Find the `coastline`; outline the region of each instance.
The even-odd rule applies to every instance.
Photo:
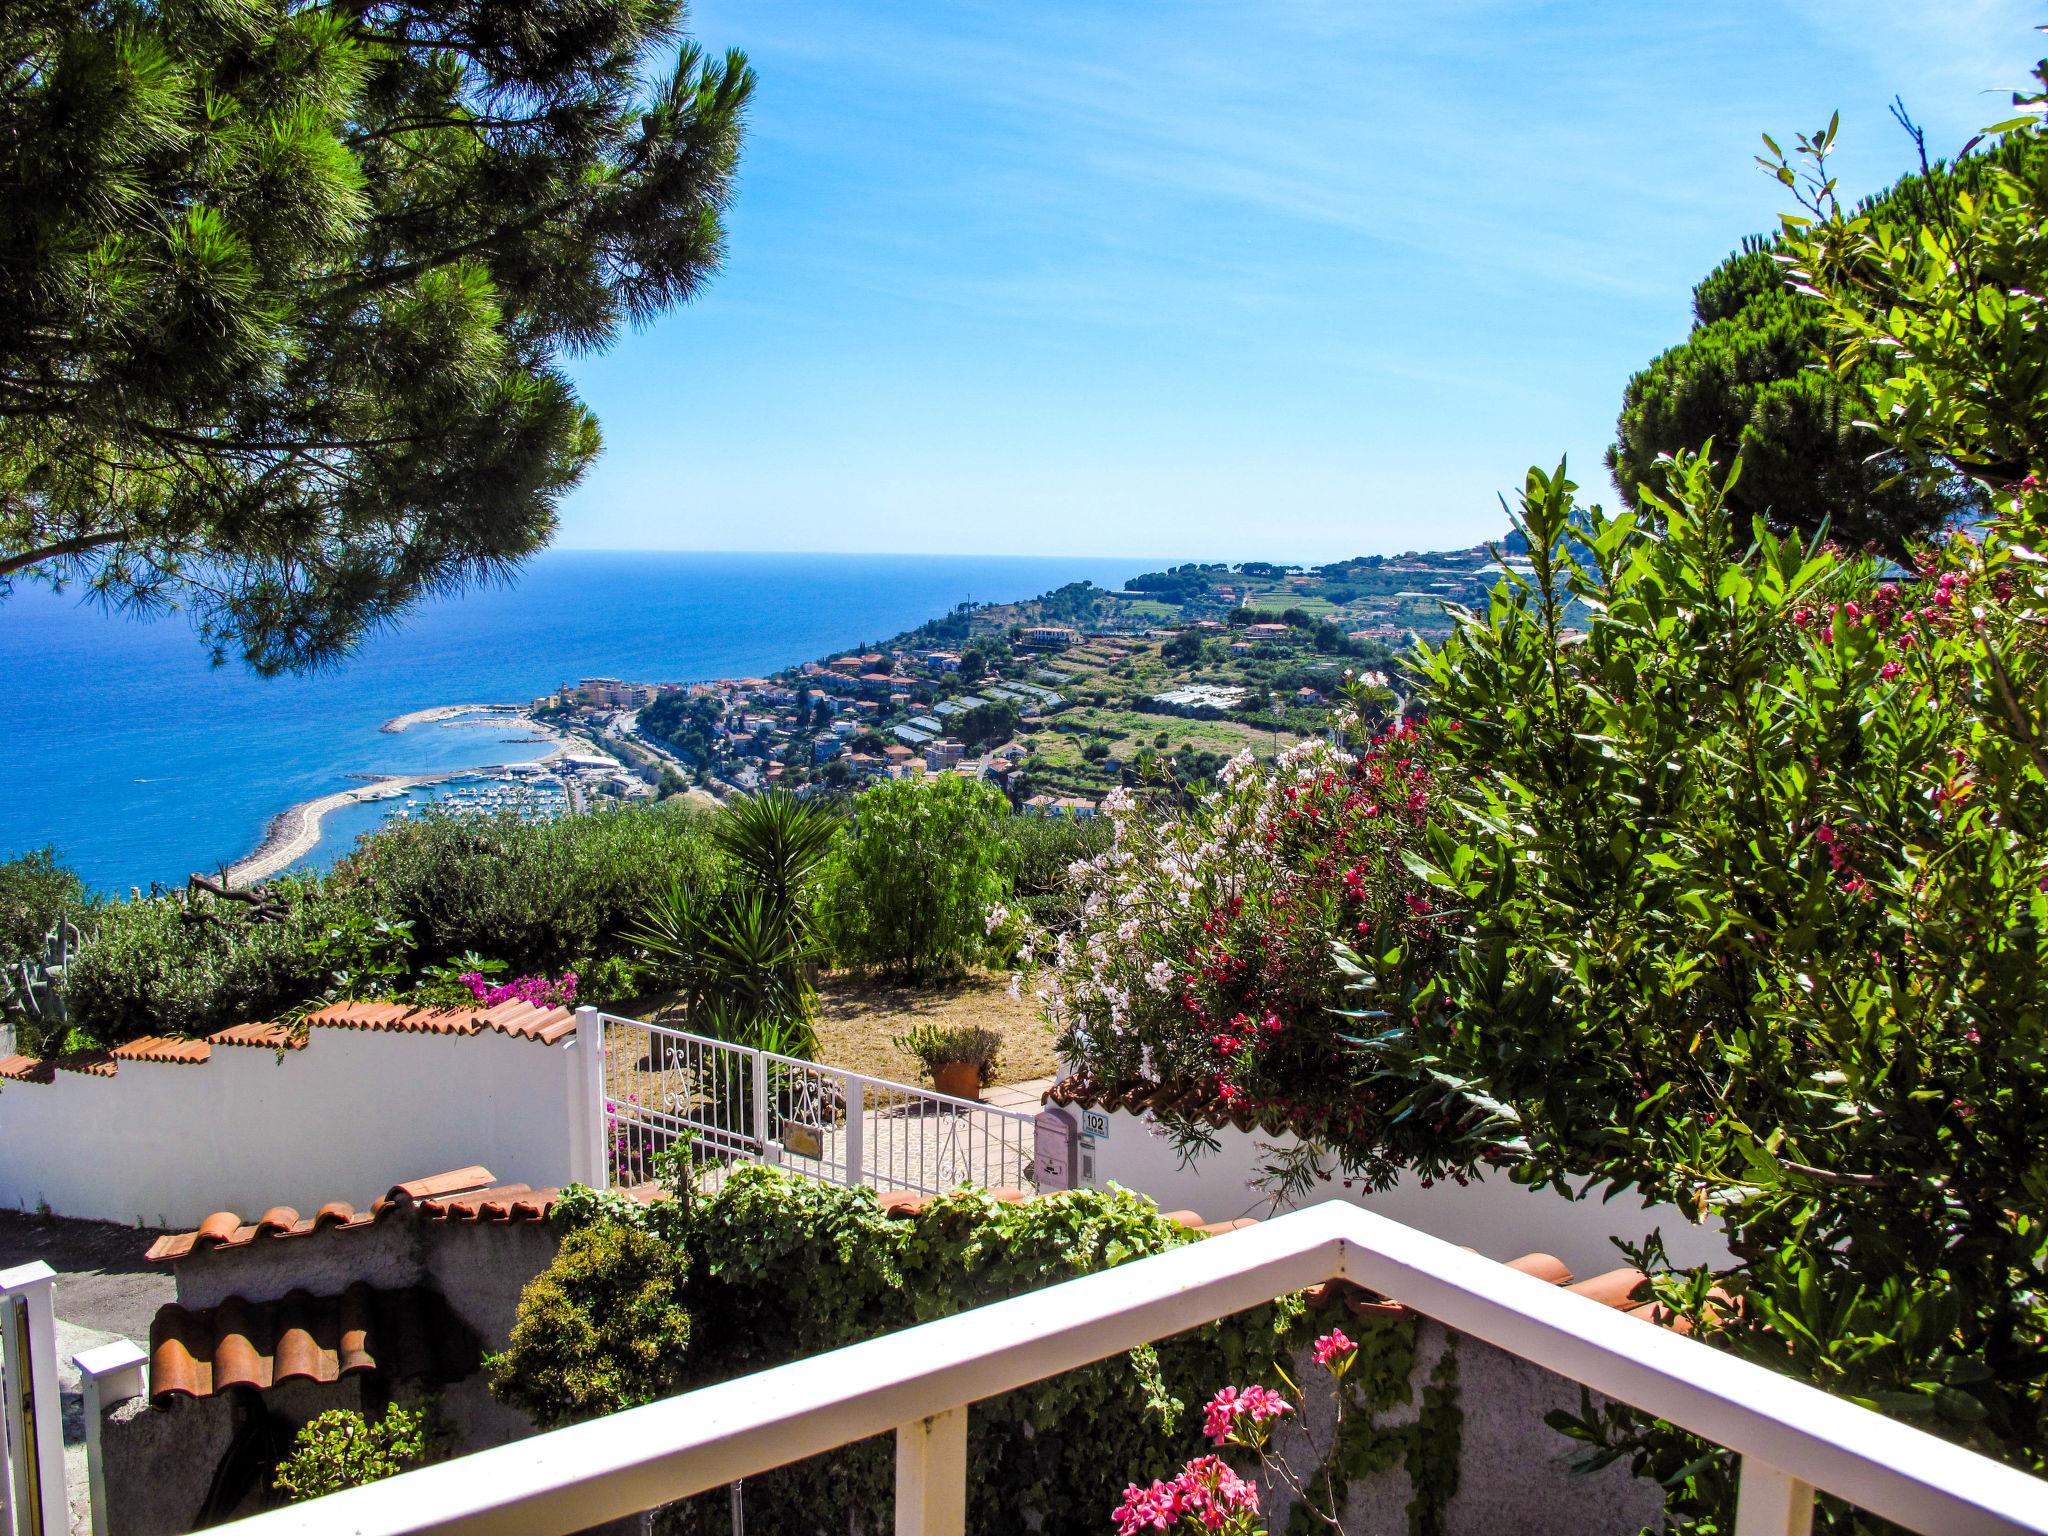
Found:
[[[322,824],[327,814],[342,807],[422,785],[444,781],[459,775],[453,772],[427,775],[385,775],[357,788],[329,794],[295,804],[271,819],[261,844],[253,852],[227,869],[225,883],[232,887],[245,887],[271,877],[313,850],[320,841]]]
[[[516,705],[477,703],[470,704],[438,706],[412,711],[392,718],[380,724],[379,731],[389,734],[400,734],[417,725],[431,724],[473,713],[487,713],[503,717],[518,716],[524,720],[524,713]],[[526,723],[540,729],[535,723],[527,719]]]
[[[311,852],[320,843],[325,816],[346,806],[394,796],[399,792],[464,777],[500,775],[513,765],[500,763],[422,774],[351,774],[347,776],[364,781],[353,788],[334,792],[294,804],[270,819],[258,847],[226,868],[225,883],[232,887],[246,887],[272,877]],[[379,729],[396,734],[414,725],[438,722],[482,709],[503,710],[506,706],[454,705],[417,711],[389,720]],[[523,714],[505,717],[508,724],[517,723],[551,743],[545,753],[520,765],[548,765],[572,751],[571,743],[555,730]]]

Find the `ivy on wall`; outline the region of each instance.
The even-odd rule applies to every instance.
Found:
[[[1417,1396],[1415,1385],[1417,1319],[1410,1313],[1396,1313],[1347,1324],[1357,1343],[1355,1361],[1337,1386],[1345,1398],[1340,1430],[1305,1485],[1312,1498],[1294,1503],[1286,1536],[1307,1536],[1327,1530],[1314,1508],[1342,1508],[1342,1490],[1358,1481],[1401,1469],[1411,1489],[1407,1511],[1410,1536],[1441,1536],[1445,1511],[1458,1486],[1463,1416],[1459,1398],[1456,1336],[1446,1335],[1442,1350]]]
[[[676,1299],[689,1316],[688,1344],[673,1391],[709,1385],[1198,1241],[1142,1197],[1120,1190],[1078,1190],[1007,1203],[970,1188],[935,1200],[914,1221],[887,1217],[870,1190],[834,1187],[743,1164],[712,1194],[642,1206],[604,1196],[565,1199],[556,1216],[574,1226],[632,1226],[675,1247]],[[1302,1299],[1294,1296],[975,1405],[970,1413],[970,1529],[1102,1530],[1126,1483],[1169,1474],[1178,1463],[1180,1414],[1225,1381],[1276,1381],[1313,1329]],[[1416,1490],[1413,1529],[1430,1532],[1455,1486],[1457,1458],[1456,1360],[1447,1356],[1424,1389],[1420,1414],[1403,1428],[1374,1422],[1411,1399],[1414,1323],[1396,1320],[1370,1330],[1375,1355],[1358,1388],[1375,1411],[1356,1414],[1360,1429],[1332,1451],[1347,1478],[1351,1464],[1405,1465]],[[893,1492],[893,1438],[882,1436],[745,1480],[748,1530],[797,1536],[890,1528]],[[544,1352],[529,1352],[524,1361],[495,1361],[494,1391],[519,1407],[556,1406],[568,1395]],[[724,1534],[730,1518],[724,1491],[664,1511],[664,1529]],[[534,1336],[537,1306],[560,1307],[562,1287],[541,1276],[521,1301],[521,1327]]]

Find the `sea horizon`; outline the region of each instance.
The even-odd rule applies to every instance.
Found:
[[[23,712],[0,764],[0,859],[49,845],[97,891],[181,884],[192,871],[213,871],[254,851],[273,818],[293,805],[348,787],[359,773],[440,773],[531,756],[489,732],[428,729],[382,734],[383,722],[414,710],[463,703],[522,703],[585,675],[682,682],[766,673],[911,628],[965,601],[1012,602],[1084,578],[1109,587],[1168,562],[1081,557],[746,553],[734,551],[551,550],[535,557],[512,582],[429,604],[368,640],[353,656],[314,676],[259,680],[235,661],[215,668],[181,615],[142,619],[102,612],[78,596],[22,587],[0,603],[0,663]],[[372,807],[331,815],[311,862],[325,864],[381,819]]]

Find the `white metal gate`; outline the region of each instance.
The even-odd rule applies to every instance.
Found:
[[[601,1014],[603,1045],[601,1082],[606,1173],[612,1186],[635,1184],[655,1176],[655,1158],[689,1137],[694,1155],[702,1162],[766,1161],[824,1181],[938,1195],[965,1184],[1025,1188],[1032,1178],[1034,1117],[1029,1111],[994,1107],[823,1064],[743,1047],[636,1020]]]

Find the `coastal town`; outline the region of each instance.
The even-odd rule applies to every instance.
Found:
[[[1023,813],[1088,816],[1117,785],[1205,785],[1240,750],[1264,757],[1326,729],[1328,706],[1349,688],[1371,709],[1391,715],[1403,704],[1398,653],[1419,638],[1442,638],[1452,622],[1445,605],[1477,602],[1521,558],[1482,544],[1469,549],[1356,559],[1313,568],[1259,563],[1189,565],[1136,577],[1114,592],[1082,582],[1019,603],[965,605],[908,633],[764,676],[677,683],[586,677],[531,702],[531,720],[576,735],[612,765],[567,759],[605,777],[603,791],[632,798],[701,789],[715,795],[769,788],[843,790],[879,779],[953,773],[996,782]]]
[[[963,604],[911,631],[762,676],[685,681],[582,677],[529,701],[426,706],[382,723],[381,731],[490,730],[528,752],[515,760],[435,773],[361,772],[359,784],[294,805],[272,819],[260,846],[224,871],[229,882],[245,885],[343,850],[320,848],[327,817],[349,805],[385,805],[387,820],[429,813],[509,813],[537,821],[609,804],[692,795],[707,804],[767,788],[838,795],[877,781],[951,773],[996,784],[1021,814],[1089,817],[1118,785],[1197,794],[1241,751],[1263,758],[1328,729],[1329,707],[1346,694],[1370,715],[1389,717],[1406,708],[1400,654],[1416,641],[1442,639],[1458,606],[1480,604],[1501,575],[1527,570],[1522,554],[1486,546],[1361,558],[1310,567],[1259,562],[1191,564],[1133,577],[1121,590],[1080,582],[1015,603]]]

